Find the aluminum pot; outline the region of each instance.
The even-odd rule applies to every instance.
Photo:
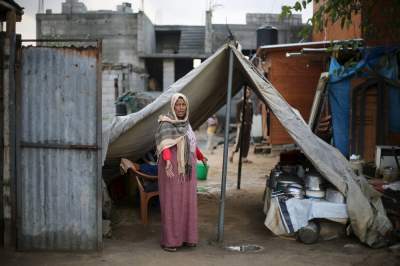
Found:
[[[323,190],[306,190],[305,194],[307,198],[312,199],[321,200],[325,198],[325,191]]]
[[[317,174],[310,174],[312,173],[306,175],[306,177],[305,184],[307,189],[310,190],[316,191],[318,190],[322,190],[322,184],[323,180],[321,176]]]
[[[286,189],[286,193],[290,195],[295,198],[299,199],[303,199],[304,197],[304,191],[302,185],[295,183],[294,184],[290,184]]]
[[[320,227],[318,223],[310,220],[306,226],[301,228],[297,233],[297,239],[302,242],[306,244],[313,244],[317,242],[319,238],[320,234]]]
[[[287,187],[292,184],[295,184],[296,182],[297,181],[289,180],[279,180],[277,183],[277,190],[286,191]]]
[[[273,170],[272,168],[268,181],[268,186],[272,189],[276,190],[277,189],[277,185],[278,181],[283,174],[283,173],[280,169],[274,168]]]
[[[345,199],[342,193],[334,189],[329,188],[326,190],[326,194],[325,199],[330,202],[339,203],[344,203],[345,201]]]

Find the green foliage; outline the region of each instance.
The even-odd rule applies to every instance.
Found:
[[[380,30],[374,27],[371,22],[371,17],[375,15],[372,12],[373,8],[380,3],[380,1],[368,0],[328,0],[324,1],[320,0],[315,0],[314,2],[317,4],[321,3],[314,13],[312,18],[306,23],[312,25],[313,29],[321,32],[329,23],[335,23],[339,21],[341,28],[348,28],[352,23],[352,15],[361,13],[361,8],[363,12],[361,25],[364,36],[376,36],[380,34]],[[400,34],[400,0],[392,0],[389,5],[382,6],[381,10],[385,17],[389,17],[387,25],[391,34]],[[282,6],[281,14],[281,18],[286,18],[291,16],[295,12],[300,12],[309,6],[313,1],[314,0],[304,0],[300,1],[296,1],[293,6],[287,5]]]
[[[323,29],[329,22],[334,23],[339,21],[342,28],[351,26],[351,16],[354,12],[356,14],[360,12],[361,8],[361,0],[328,0],[319,6],[319,7],[314,13],[313,17],[311,19],[311,23],[316,30],[322,31]],[[293,11],[300,12],[308,6],[313,0],[304,0],[302,1],[296,1],[293,6],[282,6],[281,17],[288,17],[292,15]],[[321,0],[314,0],[318,4]]]

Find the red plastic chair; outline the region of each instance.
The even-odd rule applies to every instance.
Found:
[[[151,182],[157,182],[159,176],[148,175],[139,171],[140,166],[127,159],[123,158],[121,159],[120,168],[122,173],[134,177],[137,181],[138,186],[140,194],[140,208],[141,220],[144,225],[147,225],[149,220],[148,215],[148,211],[149,207],[148,204],[150,199],[154,197],[159,195],[159,191],[148,191],[146,183]]]

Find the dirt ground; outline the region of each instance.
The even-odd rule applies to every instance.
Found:
[[[263,212],[263,203],[262,198],[266,181],[265,177],[277,161],[277,156],[250,154],[249,158],[253,163],[243,165],[242,178],[242,186],[241,190],[236,189],[237,161],[237,155],[233,164],[229,164],[227,183],[227,194],[225,216],[224,244],[256,244],[262,246],[262,250],[256,253],[240,253],[226,250],[215,243],[219,210],[218,206],[223,152],[221,144],[215,151],[215,155],[206,154],[209,159],[210,169],[207,181],[198,181],[199,232],[200,242],[196,248],[183,248],[174,253],[165,252],[159,247],[160,225],[160,216],[157,204],[151,206],[150,225],[144,227],[140,222],[138,209],[127,206],[121,206],[117,208],[118,219],[114,221],[111,239],[104,239],[104,247],[102,252],[82,253],[24,252],[17,252],[0,249],[0,265],[177,265],[241,265],[292,265],[358,265],[362,266],[375,265],[400,265],[400,254],[392,252],[387,249],[374,250],[362,245],[354,238],[342,237],[327,241],[322,240],[313,245],[306,245],[289,238],[283,238],[272,235],[264,225],[265,216]]]

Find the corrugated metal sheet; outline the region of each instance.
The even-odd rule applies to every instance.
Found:
[[[98,118],[99,114],[98,107],[98,67],[97,48],[78,49],[74,48],[50,48],[28,47],[22,49],[20,133],[19,140],[21,144],[19,156],[18,187],[18,249],[87,250],[99,248],[99,222],[98,200],[99,166],[100,160],[96,147],[98,143]]]

